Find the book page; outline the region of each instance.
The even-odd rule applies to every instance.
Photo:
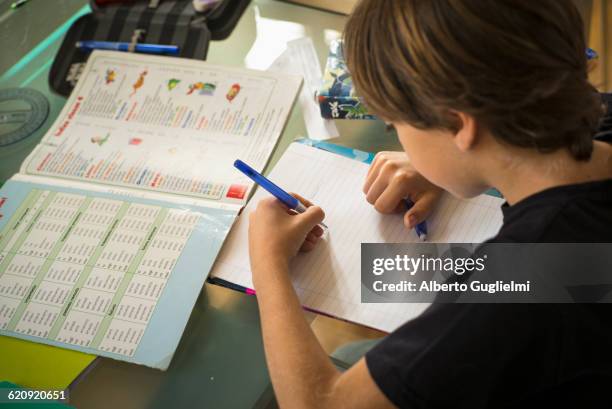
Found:
[[[404,227],[402,215],[384,215],[377,212],[365,199],[362,188],[368,168],[367,164],[294,142],[270,174],[270,179],[286,190],[297,192],[323,208],[326,214],[325,221],[329,228],[320,243],[312,252],[298,255],[291,265],[292,281],[303,305],[307,308],[388,332],[392,331],[408,320],[415,317],[426,308],[427,304],[361,304],[360,251],[362,243],[411,243],[419,240],[415,232]],[[469,200],[456,199],[446,193],[428,221],[428,240],[434,242],[481,242],[495,235],[502,224],[501,199],[485,195]],[[249,288],[253,288],[249,264],[247,232],[249,213],[261,198],[270,195],[259,187],[232,229],[210,275]]]
[[[56,186],[28,183],[10,180],[0,189],[0,334],[164,369],[168,366],[212,264],[236,216],[236,211],[184,205]]]
[[[212,208],[229,210],[238,213],[243,206],[235,204],[219,201],[212,201],[205,199],[192,196],[182,196],[146,190],[133,189],[117,186],[102,184],[96,184],[53,177],[33,175],[19,173],[10,178],[11,181],[37,184],[42,184],[58,188],[67,188],[78,189],[83,191],[103,193],[121,196],[127,198],[145,199],[165,202],[181,206],[188,206]]]
[[[24,163],[22,173],[63,178],[116,186],[182,195],[229,203],[244,204],[253,183],[231,167],[236,156],[242,157],[260,171],[264,168],[281,134],[301,84],[300,77],[283,74],[212,65],[202,61],[118,52],[96,51],[90,57],[78,83],[61,113],[40,144]]]

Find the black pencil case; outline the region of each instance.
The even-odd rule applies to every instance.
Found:
[[[134,43],[132,42],[168,45],[177,45],[180,49],[178,57],[205,60],[208,52],[210,41],[223,39],[229,36],[251,0],[224,0],[208,13],[198,13],[193,7],[191,0],[163,0],[154,8],[150,7],[151,0],[136,0],[128,3],[99,6],[92,0],[90,4],[92,12],[82,16],[73,23],[66,34],[50,70],[48,79],[51,89],[61,95],[68,96],[74,87],[90,53],[77,49],[76,42],[90,40]]]

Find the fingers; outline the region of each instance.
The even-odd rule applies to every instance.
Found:
[[[408,210],[404,216],[404,223],[407,228],[414,228],[418,224],[426,220],[434,209],[441,196],[441,192],[435,191],[426,192],[414,202],[414,206],[409,210]]]
[[[308,207],[313,206],[313,203],[307,199],[296,193],[292,192],[289,194],[299,200],[305,207]]]
[[[295,216],[296,220],[304,227],[306,232],[310,232],[313,228],[319,224],[324,220],[325,214],[321,208],[317,206],[311,206],[303,213],[299,214]]]
[[[400,169],[392,163],[388,163],[381,170],[378,178],[372,185],[366,195],[366,199],[369,203],[374,205],[377,210],[383,213],[389,213],[393,212],[405,197],[410,193],[418,190],[418,174],[405,169]]]
[[[321,237],[324,233],[324,229],[320,225],[316,225],[311,231],[316,237]]]
[[[259,212],[263,209],[270,210],[274,212],[281,212],[285,213],[287,208],[280,201],[274,197],[267,197],[262,199],[258,202],[256,207],[255,212]]]
[[[380,152],[376,154],[376,155],[372,163],[369,168],[366,176],[366,180],[363,187],[363,191],[366,195],[368,193],[371,187],[374,182],[378,177],[381,168],[386,161],[385,152]]]
[[[308,242],[310,241],[305,241],[300,248],[300,251],[303,252],[309,252],[313,250],[316,246],[316,243]]]
[[[293,192],[289,193],[301,202],[307,209],[307,211],[301,214],[303,215],[309,214],[306,218],[302,217],[302,218],[306,224],[315,222],[315,228],[320,232],[319,236],[323,234],[323,230],[318,224],[322,222],[325,216],[325,214],[321,208],[317,206],[315,206],[312,202],[298,194]]]
[[[385,190],[392,179],[394,174],[398,170],[397,165],[391,162],[386,162],[378,168],[375,175],[374,172],[370,177],[375,179],[369,184],[368,188],[369,189],[365,191],[366,195],[366,199],[370,204],[374,204],[378,198]]]
[[[289,209],[276,199],[272,197],[270,197],[260,200],[254,213],[259,213],[260,209],[267,208],[266,211],[280,212],[292,216],[293,223],[297,223],[304,235],[311,232],[318,237],[322,236],[324,232],[323,228],[319,225],[323,220],[325,216],[324,212],[320,207],[313,205],[310,201],[295,193],[289,193],[296,198],[308,208],[304,213],[296,214],[293,210]],[[253,212],[250,216],[253,217]]]
[[[315,226],[307,235],[305,240],[300,249],[300,251],[304,252],[308,252],[313,250],[316,246],[320,239],[323,233],[323,229],[319,226]]]
[[[400,173],[393,178],[389,184],[375,201],[374,206],[376,210],[382,213],[392,213],[402,206],[404,206],[404,198],[407,197],[412,188],[412,185],[410,175],[404,173]]]

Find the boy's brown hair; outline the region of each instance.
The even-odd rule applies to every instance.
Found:
[[[363,0],[354,11],[345,28],[345,56],[357,91],[371,111],[386,120],[407,123],[421,129],[439,128],[457,130],[457,117],[451,112],[459,111],[474,115],[497,139],[516,146],[536,148],[541,152],[550,152],[566,147],[577,160],[589,160],[593,147],[592,138],[602,114],[601,98],[594,87],[588,82],[586,49],[582,19],[570,0]]]

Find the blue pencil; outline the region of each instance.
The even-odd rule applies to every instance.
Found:
[[[84,51],[102,50],[123,51],[132,51],[130,48],[130,43],[126,42],[93,41],[77,41],[76,47]],[[133,51],[135,52],[151,54],[164,54],[177,55],[179,52],[179,47],[174,45],[169,45],[147,44],[138,43],[133,46]]]

